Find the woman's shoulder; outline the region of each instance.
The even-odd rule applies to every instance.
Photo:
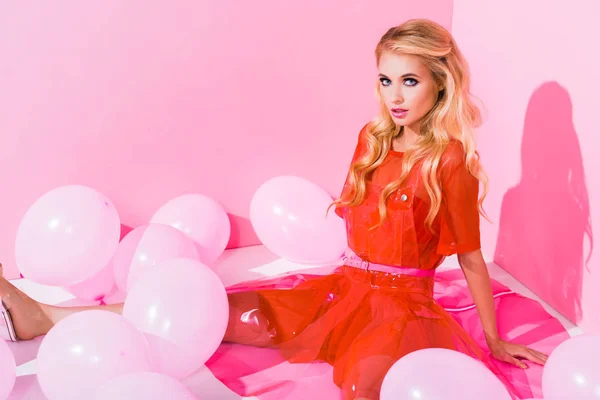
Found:
[[[360,130],[358,135],[359,141],[364,140],[365,140],[365,138],[371,128],[372,124],[372,121],[370,121],[363,125],[363,126]]]
[[[357,136],[357,150],[363,151],[366,149],[367,145],[367,136],[371,127],[372,121],[369,121],[361,128]]]
[[[466,154],[464,147],[461,141],[457,139],[451,139],[446,146],[442,156],[444,158],[453,159],[457,159],[455,158],[461,159],[465,158]]]
[[[462,142],[456,139],[451,139],[444,150],[441,157],[440,164],[442,166],[446,166],[450,167],[459,165],[465,162],[466,158],[466,153]]]

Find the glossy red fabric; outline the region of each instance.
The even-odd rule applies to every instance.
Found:
[[[451,141],[442,157],[438,172],[442,189],[442,205],[431,229],[425,228],[425,220],[430,208],[429,197],[421,179],[421,162],[415,165],[401,188],[390,196],[387,202],[388,217],[380,227],[371,230],[379,221],[378,202],[383,188],[391,182],[397,180],[402,170],[403,153],[390,151],[384,161],[374,172],[367,184],[366,197],[362,204],[356,207],[338,207],[335,212],[346,221],[350,248],[363,259],[377,263],[425,269],[436,268],[447,255],[480,249],[479,211],[478,206],[479,181],[469,173],[466,167],[462,145],[456,141]],[[352,162],[366,152],[365,127],[360,134]],[[341,194],[342,199],[348,199],[354,190],[347,180]]]
[[[326,362],[288,363],[272,340],[273,330],[269,331],[266,317],[260,313],[259,294],[293,289],[310,280],[318,280],[333,273],[341,272],[340,268],[329,266],[298,271],[278,276],[245,282],[228,287],[232,306],[231,333],[238,340],[245,335],[248,340],[243,342],[255,346],[246,346],[225,342],[206,365],[225,385],[241,396],[257,396],[262,400],[299,400],[308,398],[341,399],[340,389],[334,382],[334,368]],[[570,336],[560,321],[550,315],[537,301],[519,295],[492,278],[492,284],[499,332],[503,339],[517,342],[548,354]],[[487,348],[481,323],[461,269],[436,271],[434,289],[434,300],[447,311],[485,353]],[[493,364],[502,372],[498,374],[504,382],[508,381],[520,398],[543,398],[541,383],[544,368],[528,361],[529,369],[523,370],[491,358],[492,370],[497,371]]]
[[[519,390],[514,387],[482,348],[452,316],[434,298],[434,278],[409,276],[375,271],[367,271],[343,265],[331,273],[321,276],[312,276],[308,279],[290,276],[257,284],[230,288],[229,297],[232,312],[226,340],[241,343],[278,348],[285,359],[293,363],[326,362],[333,366],[333,380],[341,390],[343,399],[365,398],[378,399],[382,380],[393,363],[410,352],[428,347],[439,347],[457,350],[480,360],[502,380],[514,397],[520,397]],[[429,200],[420,178],[418,165],[413,169],[405,185],[392,195],[388,203],[388,218],[380,227],[370,230],[379,220],[377,204],[382,187],[399,176],[403,154],[391,151],[369,182],[366,198],[360,206],[337,208],[336,213],[346,221],[350,248],[364,260],[387,265],[424,269],[436,269],[447,255],[480,249],[479,216],[477,207],[478,181],[467,172],[460,143],[452,142],[444,153],[440,167],[443,195],[442,208],[431,231],[423,226],[429,207]],[[354,156],[354,160],[365,151],[363,128]],[[341,197],[348,196],[352,189],[346,183]]]

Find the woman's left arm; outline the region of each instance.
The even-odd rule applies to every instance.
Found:
[[[538,364],[544,365],[547,359],[547,355],[519,344],[507,342],[501,340],[497,329],[495,307],[490,278],[487,267],[480,249],[470,252],[459,254],[458,259],[477,309],[484,331],[487,344],[493,356],[499,360],[513,364],[518,367],[525,369],[527,365],[519,359],[526,359]]]

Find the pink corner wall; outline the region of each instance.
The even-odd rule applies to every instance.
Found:
[[[600,226],[598,203],[600,199],[600,138],[598,130],[600,123],[597,100],[600,86],[596,71],[600,68],[598,50],[600,3],[593,1],[570,2],[567,8],[561,2],[507,0],[500,2],[483,2],[476,0],[456,0],[454,5],[453,32],[471,65],[474,83],[473,91],[487,107],[487,121],[480,131],[479,149],[491,180],[491,190],[485,206],[494,224],[484,224],[482,235],[484,251],[489,257],[530,288],[560,312],[588,331],[600,331],[600,259],[594,246],[594,234]]]
[[[0,178],[2,193],[0,212],[0,260],[15,277],[14,240],[18,224],[30,204],[48,190],[61,185],[76,183],[89,185],[109,196],[118,208],[123,223],[131,228],[147,222],[155,210],[169,198],[193,191],[211,196],[224,205],[232,220],[231,248],[258,243],[248,220],[250,198],[261,183],[274,176],[288,174],[304,176],[336,194],[341,188],[359,129],[377,110],[374,94],[375,69],[373,51],[377,41],[387,28],[413,17],[429,17],[451,28],[452,1],[383,0],[375,3],[358,0],[281,2],[201,1],[127,1],[71,2],[28,4],[6,1],[0,14]]]

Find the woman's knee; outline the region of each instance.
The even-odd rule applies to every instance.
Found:
[[[386,374],[394,363],[393,357],[386,355],[368,355],[370,356],[357,357],[358,359],[350,364],[342,386],[343,400],[356,400],[360,399],[379,400],[381,387]]]
[[[260,305],[259,296],[254,292],[241,292],[229,295],[229,321],[224,341],[241,344],[251,345],[259,347],[269,347],[273,346],[273,336],[270,331],[270,322],[261,309]]]

